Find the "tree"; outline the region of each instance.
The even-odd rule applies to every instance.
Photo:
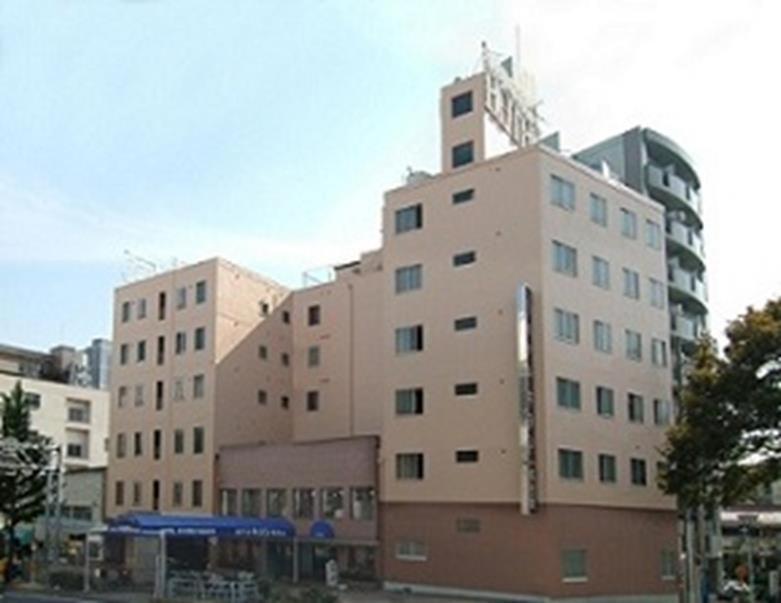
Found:
[[[18,381],[10,394],[0,393],[0,420],[2,424],[0,432],[0,443],[3,449],[3,462],[0,468],[0,513],[4,517],[8,560],[13,560],[15,544],[14,534],[16,526],[20,523],[33,521],[44,512],[46,497],[46,473],[49,464],[50,450],[50,440],[40,435],[31,429],[30,405],[21,385]],[[10,561],[6,566],[6,581],[10,580],[12,565]]]

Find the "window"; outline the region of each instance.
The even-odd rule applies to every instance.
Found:
[[[608,354],[612,353],[612,328],[610,324],[596,319],[593,323],[593,341],[594,349],[597,351]]]
[[[287,396],[282,396],[280,400],[281,407],[284,409],[288,409],[289,407],[289,397]]]
[[[669,401],[660,399],[654,399],[653,403],[654,421],[655,425],[662,426],[666,426],[670,424],[671,418],[671,405]]]
[[[179,355],[183,354],[186,350],[186,333],[181,331],[176,333],[175,340],[175,354]]]
[[[129,353],[129,348],[128,344],[120,344],[120,365],[126,365],[128,361]]]
[[[421,229],[423,225],[423,213],[421,204],[416,204],[395,210],[395,232],[398,234],[414,230]]]
[[[140,320],[146,318],[147,314],[147,300],[144,298],[142,298],[137,301],[137,319]]]
[[[640,281],[639,274],[635,271],[623,267],[623,295],[632,299],[639,299],[640,295]]]
[[[459,318],[454,321],[454,331],[462,331],[475,329],[477,326],[477,317],[473,316]]]
[[[631,483],[634,485],[643,486],[647,486],[646,461],[643,459],[632,458],[630,461],[630,465]]]
[[[590,218],[592,222],[601,226],[606,227],[608,222],[607,203],[606,199],[593,193],[590,196]]]
[[[631,423],[644,423],[644,401],[642,396],[634,393],[629,393],[627,398],[628,406],[628,418]]]
[[[469,141],[456,145],[452,149],[452,167],[457,168],[472,163],[474,160],[474,146],[472,141]]]
[[[183,454],[185,447],[185,435],[183,429],[175,429],[174,432],[174,454]]]
[[[558,451],[559,473],[560,477],[566,479],[579,480],[583,480],[583,452],[576,450],[560,448]]]
[[[320,324],[321,320],[321,309],[319,305],[310,305],[307,310],[307,320],[308,326],[315,326]]]
[[[182,378],[175,378],[174,382],[173,395],[173,401],[181,401],[185,399],[184,392],[184,384]]]
[[[471,189],[467,189],[453,193],[452,198],[452,203],[455,205],[469,202],[473,200],[475,191],[472,187]]]
[[[375,499],[375,490],[371,487],[357,487],[351,489],[351,516],[353,520],[362,520],[366,521],[374,519]]]
[[[160,460],[162,453],[162,431],[156,428],[153,432],[153,460]]]
[[[141,506],[142,502],[142,484],[136,480],[132,485],[132,497],[131,506]]]
[[[260,389],[257,392],[257,400],[258,404],[265,405],[267,404],[268,399],[268,395],[266,390]]]
[[[555,338],[560,341],[572,344],[579,344],[579,316],[575,313],[556,308],[554,311],[554,330]]]
[[[165,358],[165,336],[158,336],[157,341],[157,356],[156,361],[158,365],[163,365]]]
[[[261,360],[266,360],[268,356],[268,351],[267,346],[263,345],[260,345],[258,349],[258,355]]]
[[[603,386],[596,386],[596,396],[597,412],[599,416],[606,417],[614,417],[614,393],[613,389]]]
[[[477,395],[478,391],[478,384],[475,382],[469,382],[465,383],[459,383],[454,386],[454,394],[457,396],[473,396]]]
[[[194,338],[194,349],[197,351],[203,350],[205,347],[205,338],[206,336],[205,331],[205,327],[199,327],[195,329]]]
[[[241,515],[247,517],[261,517],[261,489],[250,488],[248,489],[243,489],[241,493]]]
[[[181,309],[185,308],[187,303],[187,292],[186,287],[179,287],[176,291],[176,308]]]
[[[578,582],[587,580],[587,554],[585,549],[570,549],[562,551],[562,580],[565,582]]]
[[[668,363],[667,356],[667,345],[665,341],[656,338],[652,338],[651,343],[651,358],[653,366],[663,367],[667,367]]]
[[[320,346],[311,346],[308,348],[307,361],[308,367],[318,367],[320,364]]]
[[[83,400],[68,399],[67,420],[71,422],[84,423],[90,423],[90,405],[89,401]]]
[[[421,453],[400,453],[396,455],[396,478],[400,480],[420,480],[424,478],[424,455]]]
[[[632,239],[637,239],[637,218],[635,213],[625,208],[621,208],[621,232],[624,237]]]
[[[141,456],[143,453],[143,434],[140,432],[134,432],[134,456]]]
[[[551,175],[551,202],[555,205],[569,211],[574,211],[575,207],[575,188],[573,183],[555,175]]]
[[[554,270],[559,273],[574,277],[577,277],[577,250],[573,247],[557,241],[553,241],[553,260]]]
[[[458,267],[468,265],[476,262],[476,251],[466,251],[454,255],[452,261],[454,267]]]
[[[479,460],[479,450],[457,450],[455,454],[455,459],[456,463],[477,463]]]
[[[662,580],[673,580],[677,577],[678,566],[677,555],[675,550],[663,550],[661,553],[661,576]]]
[[[163,409],[164,403],[164,381],[155,381],[155,409],[159,411]]]
[[[625,331],[626,343],[626,358],[638,362],[642,360],[642,337],[640,333],[628,329]]]
[[[610,289],[610,266],[608,261],[598,256],[592,256],[592,284],[603,289],[608,290]]]
[[[416,325],[414,326],[402,327],[395,329],[395,348],[396,354],[401,354],[413,352],[422,351],[424,343],[423,332],[423,325]]]
[[[617,479],[616,457],[614,455],[606,454],[599,454],[598,458],[599,474],[599,481],[603,483],[616,483]]]
[[[266,491],[266,509],[268,517],[280,517],[287,514],[287,491],[283,489],[277,489],[273,488]]]
[[[115,484],[115,505],[120,507],[124,505],[124,482],[118,480]]]
[[[236,489],[230,488],[225,488],[220,490],[220,514],[224,516],[236,516],[238,513],[238,495]]]
[[[319,391],[314,390],[312,391],[308,391],[306,395],[306,410],[309,412],[319,411]]]
[[[191,499],[192,507],[196,508],[200,508],[203,504],[203,484],[201,480],[193,480],[191,486],[192,486],[191,495]]]
[[[402,541],[396,543],[395,554],[396,559],[403,561],[427,561],[427,549],[425,543],[414,541]]]
[[[126,437],[124,433],[118,433],[116,441],[116,458],[120,459],[126,457]]]
[[[398,294],[421,289],[422,285],[422,264],[407,266],[396,269],[395,274],[395,292]]]
[[[311,488],[293,488],[293,517],[299,519],[314,519],[315,497],[315,490]]]
[[[559,407],[579,411],[581,408],[581,391],[579,382],[567,378],[557,377],[556,381],[557,395],[557,403]]]
[[[481,530],[481,523],[480,519],[474,518],[464,518],[460,517],[456,519],[456,533],[463,533],[467,534],[472,533],[479,533]]]
[[[419,415],[423,414],[424,408],[424,399],[423,388],[418,387],[414,388],[397,389],[395,392],[395,401],[396,415],[404,416],[405,415]]]
[[[282,321],[285,325],[290,323],[290,312],[286,310],[285,309],[282,313]]]
[[[144,362],[146,358],[146,340],[141,341],[137,342],[137,349],[136,347],[137,352],[136,356],[137,358],[137,362],[140,363]]]
[[[290,357],[288,353],[284,352],[280,354],[280,361],[282,365],[286,367],[289,366],[290,362]]]
[[[267,302],[262,300],[260,301],[259,302],[259,315],[263,317],[264,317],[268,316],[271,310],[270,304]]]
[[[204,450],[204,427],[193,427],[193,454],[202,454]]]
[[[134,390],[135,392],[134,400],[135,406],[142,406],[144,403],[144,386],[141,384],[135,386]]]
[[[182,506],[184,497],[183,492],[183,486],[182,482],[177,481],[172,483],[172,506],[177,508]]]
[[[129,322],[131,315],[131,310],[132,304],[128,301],[122,303],[121,310],[121,318],[123,324]]]
[[[345,515],[345,504],[344,489],[339,487],[330,487],[320,489],[320,516],[330,519],[342,519]]]
[[[196,283],[195,294],[195,303],[200,304],[205,303],[206,299],[206,281],[201,280]]]
[[[649,286],[650,292],[649,297],[651,306],[661,309],[665,309],[665,289],[663,283],[653,278],[649,278]]]
[[[459,116],[471,112],[473,109],[472,94],[471,90],[463,93],[451,98],[451,117],[455,118]]]
[[[166,292],[160,292],[158,296],[158,320],[164,320],[166,316]]]
[[[660,224],[651,220],[646,220],[645,225],[646,243],[648,247],[657,250],[661,250],[662,236],[662,232]]]
[[[205,393],[205,376],[202,374],[196,374],[193,378],[193,399],[199,399],[204,397]]]
[[[36,410],[40,408],[41,404],[41,395],[37,393],[25,392],[24,397],[25,402],[27,406],[30,410]],[[120,406],[124,406],[120,395]],[[122,387],[120,387],[120,394],[122,391]]]

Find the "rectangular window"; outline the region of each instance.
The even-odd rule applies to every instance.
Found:
[[[118,480],[115,484],[115,506],[124,506],[124,482]]]
[[[258,355],[261,360],[266,360],[268,357],[268,351],[267,346],[263,345],[260,345],[258,349]]]
[[[396,269],[395,274],[395,292],[398,294],[421,289],[422,285],[422,264],[415,264],[417,265],[406,266]]]
[[[396,455],[396,478],[399,480],[420,480],[424,478],[424,455],[421,453],[400,453]]]
[[[475,189],[471,188],[467,189],[453,193],[452,198],[452,203],[455,205],[469,202],[474,199]]]
[[[556,339],[560,341],[572,344],[579,344],[579,318],[578,314],[561,309],[555,307],[554,314],[554,334]]]
[[[427,560],[427,549],[424,543],[416,541],[401,541],[396,543],[395,552],[395,559],[403,561],[412,561],[419,562]]]
[[[165,336],[158,336],[157,341],[157,350],[156,359],[157,365],[163,365],[165,360]]]
[[[155,408],[159,411],[163,409],[164,403],[164,381],[156,381],[155,386]]]
[[[162,431],[156,428],[153,432],[153,460],[160,460],[162,453]]]
[[[198,374],[193,376],[193,399],[199,399],[204,397],[205,393],[205,376],[202,374]]]
[[[651,220],[646,220],[645,225],[646,243],[648,247],[656,250],[660,250],[662,246],[662,232],[660,224]]]
[[[143,452],[143,434],[140,432],[134,432],[134,456],[142,456]]]
[[[191,486],[192,486],[191,495],[191,499],[192,507],[197,508],[202,507],[203,503],[203,484],[201,480],[193,480]]]
[[[474,396],[478,394],[478,383],[474,382],[468,382],[466,383],[459,383],[454,386],[454,394],[457,396]]]
[[[142,298],[137,301],[137,319],[141,320],[142,319],[146,318],[147,314],[147,300],[144,298]]]
[[[131,310],[132,304],[128,301],[122,303],[121,310],[121,318],[123,324],[129,322],[131,315]]]
[[[204,451],[205,438],[204,433],[204,427],[193,427],[193,454],[202,454]]]
[[[558,452],[559,474],[562,479],[583,480],[583,452],[576,450],[559,448]]]
[[[306,410],[309,412],[314,412],[319,410],[319,403],[320,399],[319,395],[319,391],[314,390],[312,391],[308,391],[306,395]]]
[[[182,482],[177,481],[172,483],[172,506],[178,508],[182,506],[184,497],[183,488]]]
[[[196,283],[195,294],[195,304],[202,304],[206,302],[206,281],[201,280]]]
[[[282,366],[286,366],[285,367],[289,366],[290,362],[290,357],[288,353],[284,352],[280,354],[280,359]]]
[[[654,419],[655,426],[666,426],[670,424],[671,420],[671,405],[669,401],[660,399],[654,399],[653,403]]]
[[[146,340],[141,341],[137,342],[137,362],[140,363],[144,362],[146,358]]]
[[[664,341],[656,338],[652,338],[651,343],[651,353],[652,365],[660,367],[667,367],[668,363],[667,356],[667,343]]]
[[[587,554],[585,549],[571,549],[562,551],[562,580],[565,582],[580,582],[587,581]]]
[[[461,115],[469,113],[473,110],[472,91],[468,91],[451,98],[451,117],[455,118]]]
[[[131,506],[141,506],[142,502],[142,485],[139,481],[134,481],[132,485],[132,495]]]
[[[158,296],[158,320],[165,320],[166,314],[166,292],[160,292]]]
[[[640,299],[640,278],[638,272],[623,267],[623,296],[633,299]]]
[[[399,234],[410,231],[421,229],[423,225],[423,213],[421,204],[417,204],[401,208],[395,211],[395,233]]]
[[[472,141],[469,141],[456,145],[452,149],[452,167],[455,168],[470,164],[474,161],[474,145]]]
[[[315,490],[311,488],[294,488],[292,492],[293,494],[293,517],[297,519],[314,519],[315,497]]]
[[[66,449],[66,456],[70,458],[86,458],[86,451],[81,443],[68,443]]]
[[[599,416],[606,417],[614,417],[614,389],[603,386],[596,386],[596,396],[597,412]]]
[[[176,308],[181,309],[185,308],[187,304],[187,291],[186,287],[179,287],[176,291]]]
[[[24,399],[27,405],[30,410],[36,410],[40,408],[41,404],[41,395],[37,393],[29,392],[25,392]],[[123,405],[120,399],[119,407]],[[119,388],[120,394],[122,391],[122,387]]]
[[[124,433],[118,433],[116,441],[116,458],[120,459],[125,457],[126,453],[126,437]]]
[[[665,290],[664,283],[653,278],[649,278],[649,287],[650,291],[649,296],[651,306],[661,309],[665,309]]]
[[[143,406],[144,402],[144,386],[141,384],[135,386],[134,391],[135,391],[134,402],[135,406]]]
[[[320,324],[321,320],[321,309],[319,305],[310,305],[307,310],[307,320],[308,326],[315,326]]]
[[[592,284],[603,289],[608,290],[610,289],[610,266],[608,261],[598,256],[592,256]]]
[[[290,408],[289,407],[289,397],[287,396],[282,396],[280,400],[280,402],[281,408],[286,409]]]
[[[286,310],[285,309],[282,313],[282,321],[285,325],[290,323],[290,312]]]
[[[644,423],[644,400],[642,396],[634,393],[629,393],[627,398],[628,408],[628,418],[631,423]]]
[[[238,513],[238,494],[235,488],[225,488],[220,490],[220,514],[224,516],[236,516]]]
[[[129,348],[128,344],[120,344],[120,365],[126,365],[128,361],[129,355]]]
[[[395,403],[396,415],[402,416],[407,415],[421,415],[424,411],[424,397],[423,388],[417,387],[415,388],[396,389],[395,394]]]
[[[661,576],[662,580],[676,580],[678,569],[677,555],[675,550],[663,550],[661,553]]]
[[[402,327],[395,329],[395,348],[396,354],[403,354],[413,352],[422,351],[424,346],[423,325],[416,325],[414,326]]]
[[[310,346],[307,351],[307,365],[311,368],[320,366],[320,346]]]
[[[454,321],[454,330],[457,331],[473,330],[473,329],[477,328],[477,317],[473,316],[459,318]]]
[[[646,461],[643,459],[632,458],[630,461],[631,483],[634,485],[643,486],[647,486],[647,474]]]
[[[206,335],[205,327],[199,327],[195,329],[194,336],[194,348],[197,352],[205,349]]]
[[[608,354],[612,353],[612,328],[610,324],[596,319],[593,323],[593,341],[594,349],[597,351]]]
[[[375,513],[375,489],[371,487],[357,487],[351,489],[351,516],[353,520],[369,521],[374,519]]]
[[[481,519],[465,517],[458,517],[456,520],[456,532],[466,534],[479,533],[481,530]]]
[[[569,211],[574,211],[575,207],[575,187],[573,183],[555,175],[551,175],[550,185],[551,187],[551,202],[555,205]]]
[[[557,241],[553,241],[553,262],[554,270],[559,273],[564,274],[568,276],[577,277],[577,250],[573,247]]]
[[[599,470],[599,481],[603,483],[616,483],[617,477],[616,457],[614,455],[606,454],[599,454],[598,458]]]
[[[476,251],[467,251],[453,255],[452,262],[454,267],[458,267],[468,265],[476,262]]]
[[[287,492],[285,489],[272,488],[267,490],[266,495],[266,509],[268,517],[281,517],[287,515],[288,511]]]
[[[183,454],[185,447],[185,435],[183,429],[175,429],[174,432],[174,454]]]
[[[621,208],[621,232],[624,237],[631,239],[637,239],[637,217],[634,212],[625,208]]]
[[[268,400],[268,396],[267,391],[263,389],[259,389],[257,392],[257,400],[258,404],[265,405],[267,404]]]
[[[632,330],[627,329],[625,330],[626,344],[626,358],[638,362],[642,360],[642,337],[640,333]]]
[[[185,399],[184,392],[184,383],[182,378],[174,378],[173,399],[175,401],[181,401]]]
[[[345,518],[346,505],[345,502],[344,489],[340,487],[329,487],[320,489],[320,515],[325,518],[330,519],[341,519]]]
[[[179,355],[183,354],[186,350],[186,333],[182,331],[176,333],[175,340],[175,354]]]
[[[241,515],[245,517],[260,517],[262,513],[261,504],[261,490],[254,488],[246,488],[241,491]]]
[[[581,408],[581,390],[579,382],[566,378],[556,377],[557,397],[557,403],[559,407],[579,411]]]
[[[590,199],[590,218],[592,222],[601,226],[606,227],[608,223],[607,203],[606,199],[591,192]]]
[[[455,459],[456,463],[475,463],[479,462],[479,450],[457,450],[455,454]]]

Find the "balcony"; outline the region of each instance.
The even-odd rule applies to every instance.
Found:
[[[649,192],[653,198],[665,205],[668,210],[677,211],[685,211],[696,223],[698,227],[702,228],[701,211],[701,200],[699,195],[685,180],[674,174],[666,172],[656,165],[650,164],[646,166],[646,181]]]
[[[683,348],[688,350],[692,349],[703,332],[701,319],[695,316],[688,315],[681,309],[673,309],[670,314],[671,324],[671,334],[673,338],[678,338],[681,342]]]
[[[665,227],[668,245],[668,249],[675,254],[685,254],[687,260],[693,261],[699,269],[705,269],[704,254],[704,244],[702,239],[695,229],[691,228],[680,222],[668,219]]]
[[[689,271],[682,268],[674,263],[668,264],[668,284],[670,299],[672,303],[679,303],[683,305],[684,309],[693,314],[703,314],[707,313],[707,296],[705,283],[695,272]]]

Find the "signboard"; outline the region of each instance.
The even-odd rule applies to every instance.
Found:
[[[516,343],[517,377],[519,389],[519,440],[521,479],[520,505],[522,514],[530,514],[536,510],[538,494],[537,486],[536,443],[536,422],[532,354],[531,291],[525,283],[520,283],[516,290]]]

